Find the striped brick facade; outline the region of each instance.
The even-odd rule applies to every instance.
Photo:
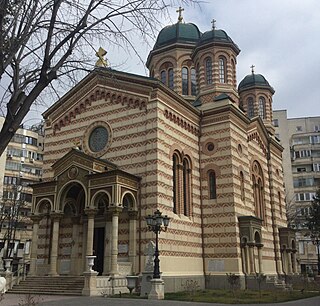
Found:
[[[160,69],[169,60],[174,63],[175,90],[171,90],[156,79],[101,68],[97,68],[61,99],[44,113],[46,124],[46,133],[44,171],[44,183],[35,187],[33,212],[40,217],[43,201],[50,203],[49,210],[61,213],[59,226],[57,264],[57,274],[81,274],[84,267],[85,250],[89,248],[87,232],[90,227],[90,215],[94,220],[94,227],[104,228],[104,273],[114,274],[116,257],[118,270],[125,269],[125,263],[130,263],[130,273],[143,273],[146,259],[144,252],[150,240],[154,240],[154,234],[147,230],[145,217],[157,209],[171,218],[168,230],[160,234],[159,244],[162,273],[168,290],[180,290],[184,281],[191,278],[198,280],[200,284],[215,287],[221,287],[224,283],[218,283],[228,272],[242,276],[259,272],[275,276],[283,274],[278,228],[286,227],[285,203],[278,198],[285,199],[281,166],[281,156],[282,148],[260,118],[249,119],[239,107],[235,67],[237,52],[231,48],[208,45],[207,49],[201,48],[195,52],[190,46],[185,50],[180,46],[150,55],[148,61],[155,78],[160,78]],[[200,90],[197,97],[203,103],[196,107],[192,105],[190,96],[181,96],[181,66],[187,61],[192,65],[200,63]],[[49,259],[52,242],[48,241],[54,220],[39,217],[38,258],[33,258],[43,265],[43,273],[52,272],[53,266]],[[218,84],[217,64],[214,59],[213,86],[205,86],[204,68],[200,61],[209,53],[218,55],[222,52],[228,60],[226,69],[229,81],[225,84]],[[108,143],[101,152],[93,152],[87,143],[93,127],[104,125],[109,132]],[[255,173],[254,164],[261,166],[263,188],[259,192],[262,214],[258,219],[253,179]],[[74,194],[68,189],[71,183],[85,194],[76,198],[73,204],[77,212],[65,212],[66,203]],[[254,246],[251,261],[245,268],[244,247]],[[213,170],[216,180],[216,194],[214,198],[210,194],[210,182],[209,175]],[[104,193],[108,202],[105,211],[99,215],[99,196]],[[241,223],[241,216],[252,218],[254,224],[258,224],[256,229]],[[133,199],[132,207],[125,208],[124,197],[129,192]],[[114,243],[114,222],[117,222],[117,244]],[[250,240],[252,232],[259,241]],[[176,158],[175,170],[173,162],[174,154]],[[70,150],[75,147],[83,151]]]

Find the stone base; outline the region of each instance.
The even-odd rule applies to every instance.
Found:
[[[83,273],[85,280],[85,282],[84,287],[82,291],[82,295],[87,296],[96,296],[98,295],[97,288],[97,278],[98,272],[92,271],[88,271],[90,272],[85,272]]]
[[[142,272],[141,285],[140,293],[140,297],[147,297],[149,294],[151,290],[151,281],[153,278],[153,272],[151,271],[147,271],[149,272]]]
[[[164,299],[164,281],[161,279],[152,279],[151,282],[151,290],[148,296],[148,299],[155,300],[160,300]]]

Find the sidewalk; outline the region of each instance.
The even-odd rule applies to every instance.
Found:
[[[189,306],[202,306],[225,305],[225,304],[204,303],[161,300],[159,301],[139,299],[126,299],[95,297],[91,297],[47,296],[36,296],[36,301],[41,302],[37,305],[46,306],[98,306],[102,305],[123,306]],[[266,306],[269,305],[276,306],[280,305],[291,306],[320,306],[320,296],[311,298],[282,303],[268,304],[258,304]],[[17,306],[21,303],[26,301],[26,295],[6,294],[5,293],[4,300],[0,302],[0,306]],[[249,306],[254,304],[243,304],[240,306]]]

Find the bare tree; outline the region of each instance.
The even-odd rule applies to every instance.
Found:
[[[132,50],[139,56],[133,44],[133,40],[140,39],[146,42],[148,37],[154,37],[159,23],[159,18],[168,15],[168,7],[180,3],[194,3],[198,0],[85,0],[81,1],[75,0],[0,0],[0,82],[2,94],[0,107],[6,118],[0,134],[0,156],[2,153],[34,102],[51,86],[54,80],[65,80],[56,86],[70,83],[79,69],[92,70],[92,62],[88,58],[88,49],[94,42],[99,41],[108,46],[113,45]]]
[[[6,193],[0,201],[0,237],[1,243],[0,248],[0,252],[3,250],[2,258],[9,258],[13,256],[14,245],[16,238],[16,231],[19,229],[24,229],[26,224],[28,223],[28,217],[21,215],[21,210],[30,210],[26,202],[23,197],[23,185],[14,185],[11,190],[6,192]]]

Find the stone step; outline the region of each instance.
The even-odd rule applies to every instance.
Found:
[[[82,290],[84,286],[84,277],[70,277],[66,276],[60,277],[50,277],[47,276],[43,277],[27,277],[27,280],[21,281],[19,285],[15,285],[13,288],[8,291],[8,293],[25,294],[37,294],[60,295],[70,295],[77,296],[82,295]]]

